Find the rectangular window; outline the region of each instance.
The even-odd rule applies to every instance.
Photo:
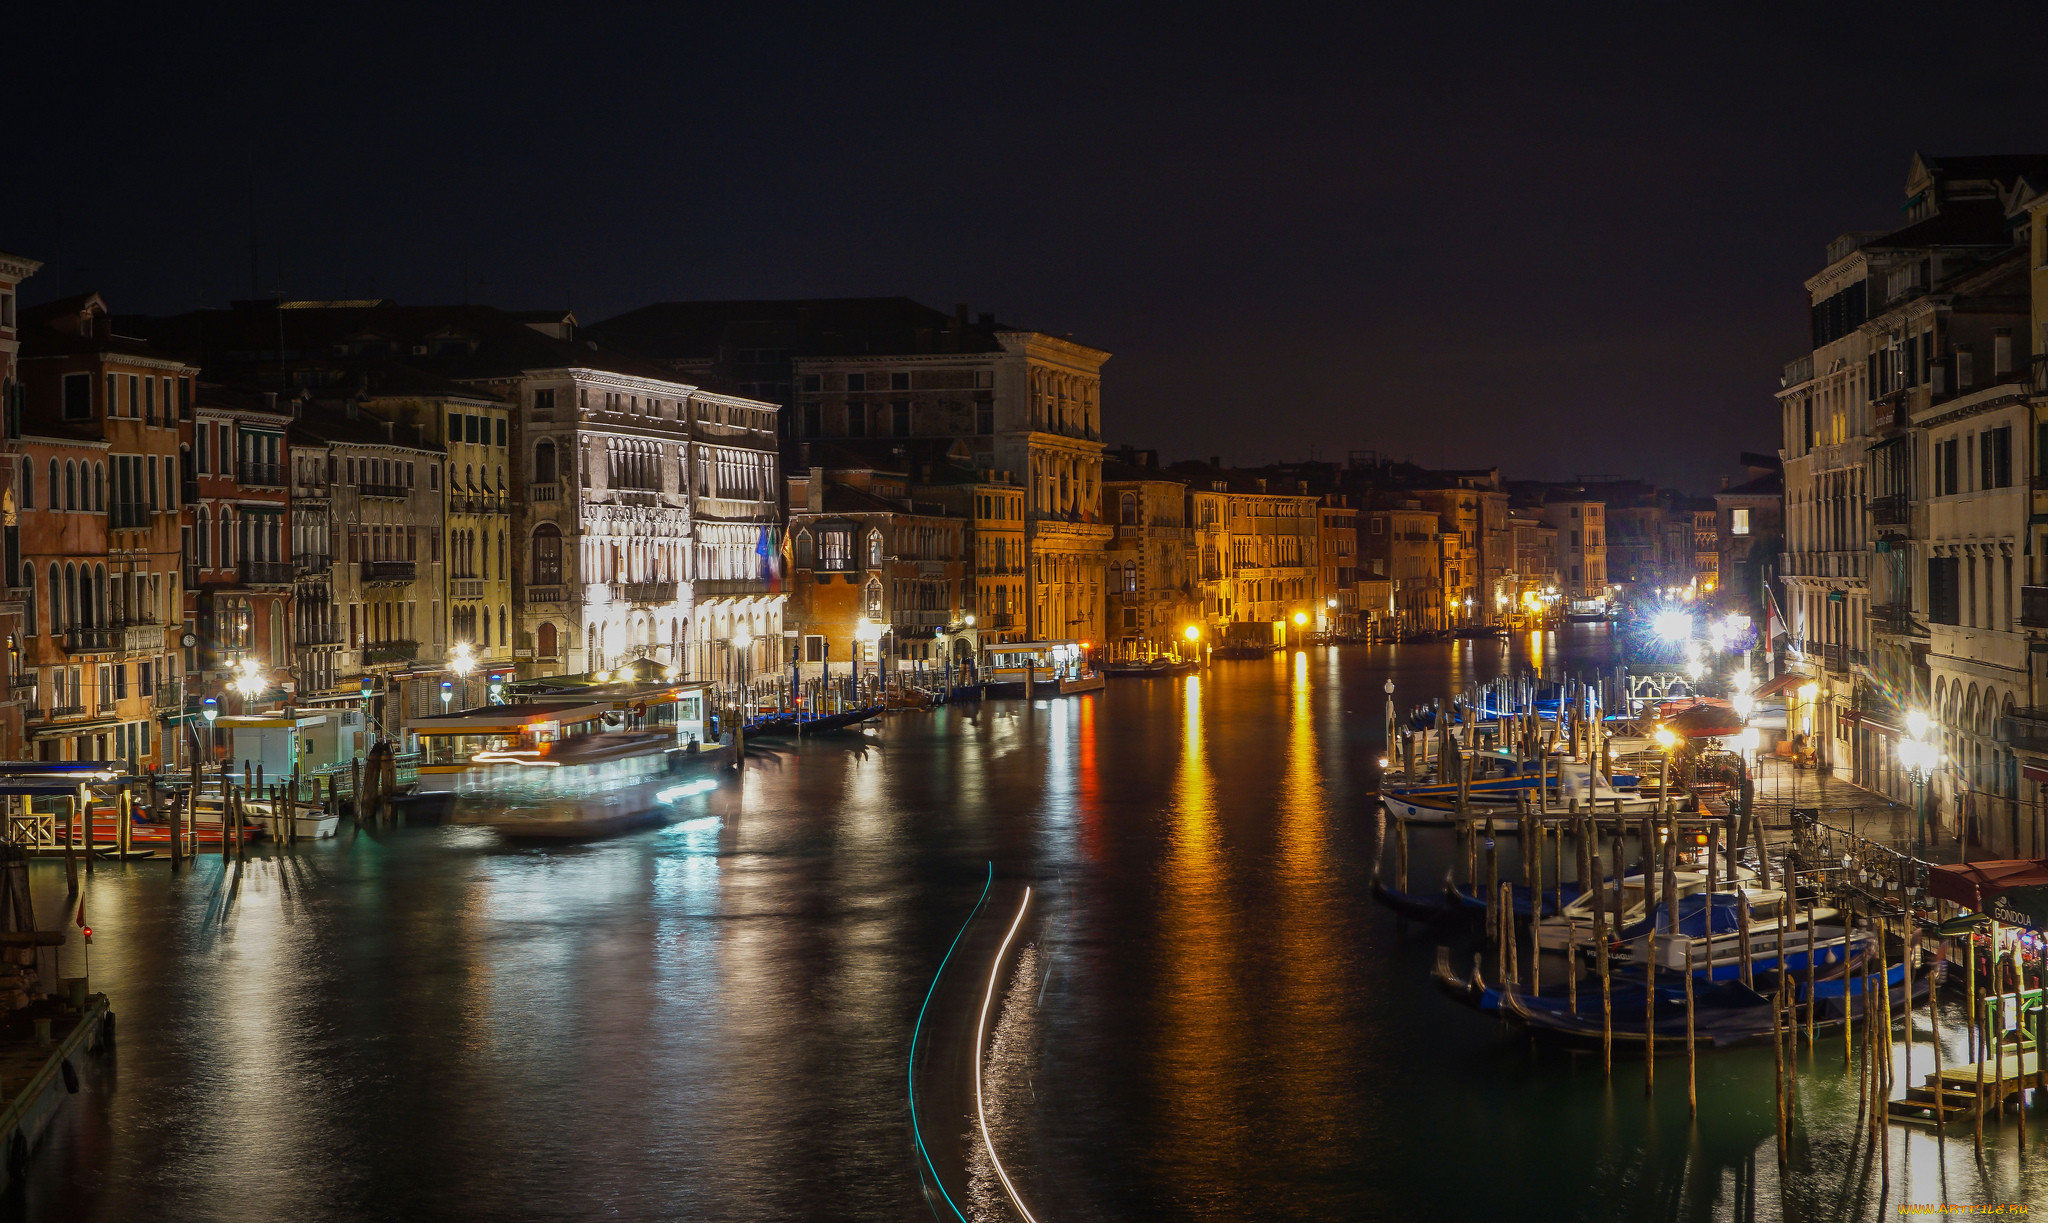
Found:
[[[857,402],[850,402],[846,407],[847,436],[858,438],[867,436],[867,406]]]
[[[138,687],[139,695],[149,697],[154,695],[154,675],[155,671],[154,662],[146,660],[138,663]]]
[[[112,668],[103,665],[98,668],[98,693],[99,707],[104,710],[112,705]]]
[[[143,418],[147,424],[154,425],[156,418],[156,380],[152,378],[145,378],[142,383],[143,393]]]
[[[1750,534],[1750,511],[1746,508],[1733,508],[1731,512],[1731,534],[1738,536],[1745,536]]]
[[[140,414],[140,384],[142,380],[136,375],[128,375],[127,380],[127,410],[126,415],[130,418],[137,418]]]
[[[822,435],[822,406],[814,401],[802,406],[803,437],[817,437]]]
[[[911,431],[911,404],[906,401],[898,401],[891,404],[892,418],[892,432],[894,436],[903,437],[909,436]]]
[[[533,407],[538,412],[552,412],[555,405],[555,391],[551,389],[544,389],[534,391]]]
[[[498,418],[495,423],[495,445],[501,449],[507,445],[508,421],[504,418]]]
[[[994,405],[991,399],[978,399],[976,403],[976,432],[981,435],[991,435],[995,432],[994,427]]]
[[[1928,613],[1931,623],[1955,625],[1960,623],[1960,559],[1955,557],[1933,557],[1928,560]]]
[[[2012,487],[2011,426],[2001,426],[1987,431],[1983,445],[1986,488],[2007,488]]]
[[[822,390],[821,384],[822,380],[821,375],[815,374],[806,374],[801,376],[801,390],[807,393],[816,393]]]
[[[864,373],[848,373],[846,377],[846,391],[851,392],[863,392],[866,388],[866,381]]]
[[[91,389],[91,374],[66,374],[63,379],[62,409],[64,420],[87,420],[92,418]],[[109,386],[113,381],[109,375]]]
[[[112,670],[114,688],[113,693],[115,700],[127,699],[127,664],[116,664]]]

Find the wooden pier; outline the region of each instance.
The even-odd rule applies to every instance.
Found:
[[[2027,1088],[2041,1086],[2041,1058],[2030,1043],[2007,1042],[2002,1055],[1996,1050],[1980,1063],[1962,1063],[1925,1076],[1923,1085],[1907,1087],[1904,1099],[1887,1101],[1887,1114],[1893,1123],[1935,1127],[1938,1102],[1941,1123],[1970,1122],[1982,1111],[1994,1116]]]

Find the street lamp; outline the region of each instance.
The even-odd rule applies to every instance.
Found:
[[[440,685],[440,699],[443,706],[444,715],[449,714],[453,696],[453,681],[443,680]]]
[[[253,658],[245,658],[236,663],[237,677],[227,685],[243,698],[243,713],[248,713],[248,703],[262,695],[268,689],[268,680],[262,673],[263,668],[260,662]]]
[[[880,639],[882,629],[867,616],[861,616],[858,621],[854,630],[854,636],[857,642],[871,646]],[[857,696],[861,650],[855,649],[852,667],[852,676]],[[878,674],[880,670],[880,662],[877,658]]]
[[[1941,746],[1930,736],[1931,722],[1923,711],[1913,710],[1907,714],[1906,727],[1909,737],[1899,742],[1896,749],[1900,763],[1908,771],[1919,790],[1916,806],[1916,851],[1924,851],[1926,838],[1928,783],[1943,761]]]

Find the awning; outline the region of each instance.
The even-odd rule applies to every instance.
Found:
[[[1932,866],[1929,872],[1929,894],[1976,912],[1989,913],[2000,921],[2037,928],[2043,924],[2041,918],[2048,917],[2048,860],[2019,859]],[[2003,898],[2009,898],[2003,903],[1993,904]]]
[[[1693,739],[1731,736],[1741,733],[1743,722],[1733,709],[1724,705],[1703,702],[1679,713],[1667,720],[1665,725],[1675,733]]]
[[[1795,690],[1811,678],[1802,673],[1788,671],[1766,682],[1753,691],[1752,696],[1757,699],[1782,696]]]

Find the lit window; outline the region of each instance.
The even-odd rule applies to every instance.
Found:
[[[1750,533],[1750,511],[1746,508],[1736,508],[1731,510],[1731,534],[1744,537]]]

